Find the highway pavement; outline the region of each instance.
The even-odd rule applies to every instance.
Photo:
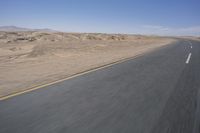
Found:
[[[183,39],[175,43],[158,49],[154,51],[124,62],[80,76],[58,83],[27,93],[13,97],[0,101],[0,133],[199,133],[200,131],[200,73],[200,42]]]

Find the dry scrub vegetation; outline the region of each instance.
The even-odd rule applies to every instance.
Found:
[[[33,86],[48,83],[89,69],[103,65],[119,60],[137,55],[154,49],[170,43],[175,40],[172,39],[149,36],[131,35],[109,34],[103,34],[93,33],[89,34],[85,33],[70,33],[52,32],[47,33],[34,31],[28,32],[0,32],[0,97],[24,90],[32,87]]]

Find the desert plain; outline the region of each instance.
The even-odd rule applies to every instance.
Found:
[[[166,37],[148,36],[137,35],[115,34],[89,33],[74,33],[52,32],[28,31],[21,31],[8,32],[0,31],[0,97],[2,97],[22,91],[27,90],[32,88],[59,80],[91,69],[103,66],[107,64],[129,58],[134,57],[167,45],[171,44],[177,40],[170,38]]]

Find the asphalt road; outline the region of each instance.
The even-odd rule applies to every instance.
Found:
[[[194,41],[182,40],[179,42],[162,48],[134,59],[93,72],[56,84],[24,94],[1,101],[0,102],[0,133],[199,133],[200,105],[200,43]]]

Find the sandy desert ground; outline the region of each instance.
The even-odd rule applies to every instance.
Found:
[[[0,34],[0,97],[4,96],[21,91],[43,84],[47,83],[70,76],[80,72],[84,71],[100,66],[116,61],[126,58],[133,57],[139,54],[147,52],[168,44],[173,43],[174,39],[165,38],[150,36],[131,35],[109,34],[101,34],[89,33],[91,34],[83,33],[69,33],[53,32],[49,33],[33,31],[21,32],[5,32],[1,31]]]

